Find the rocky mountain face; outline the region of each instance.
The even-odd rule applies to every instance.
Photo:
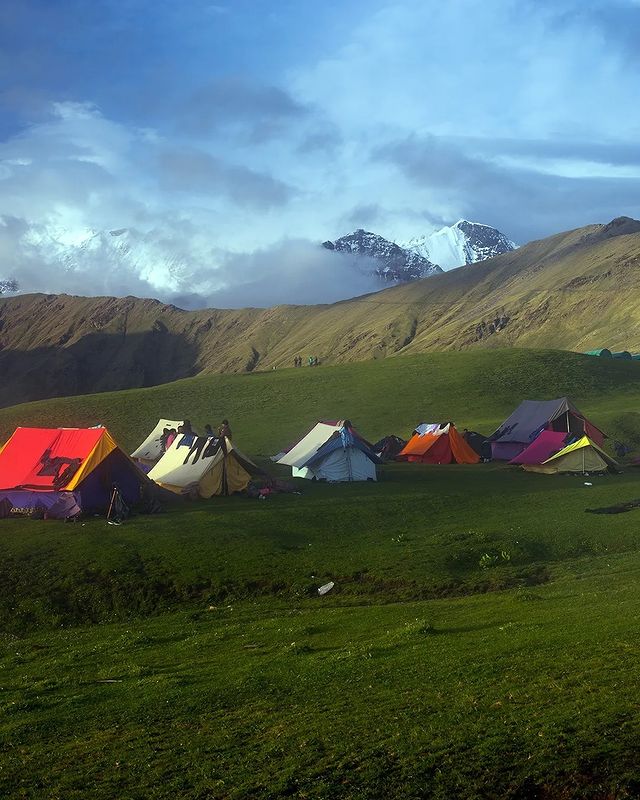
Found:
[[[17,281],[13,280],[6,280],[0,279],[0,295],[7,293],[14,292],[18,291],[19,287]]]
[[[322,244],[326,249],[354,255],[354,267],[360,271],[375,273],[383,283],[392,284],[411,281],[441,273],[442,269],[421,254],[413,250],[403,248],[377,234],[359,229],[334,241],[327,241]]]
[[[444,271],[468,264],[476,263],[516,249],[517,245],[497,229],[484,224],[460,220],[451,226],[444,227],[433,233],[414,238],[403,244],[403,248],[416,253],[426,259],[438,264]]]

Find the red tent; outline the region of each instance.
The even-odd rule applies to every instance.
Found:
[[[141,489],[148,481],[133,462],[119,447],[105,428],[78,429],[74,428],[47,429],[43,428],[18,428],[0,451],[0,501],[7,500],[16,508],[28,509],[39,508],[51,509],[57,503],[71,496],[79,508],[85,511],[101,511],[107,509],[112,489],[116,484],[126,503],[135,503],[140,499]]]

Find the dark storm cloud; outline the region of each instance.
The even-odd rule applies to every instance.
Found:
[[[536,171],[525,167],[509,167],[468,155],[451,143],[436,137],[420,139],[412,137],[377,149],[374,159],[393,163],[414,185],[434,190],[459,205],[465,217],[494,225],[507,231],[512,238],[522,243],[548,234],[552,231],[573,228],[594,222],[606,222],[619,215],[640,216],[640,177],[568,177]]]
[[[228,164],[202,151],[192,150],[167,150],[159,155],[158,162],[161,182],[165,187],[190,193],[220,194],[239,205],[262,209],[285,205],[296,193],[296,189],[267,174],[255,171],[246,167]]]

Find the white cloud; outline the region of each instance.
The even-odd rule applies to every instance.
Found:
[[[353,286],[332,260],[300,241],[319,242],[363,225],[391,239],[408,239],[470,214],[520,241],[638,210],[634,195],[640,167],[638,149],[637,61],[614,13],[602,17],[610,4],[521,0],[397,0],[383,4],[374,0],[366,14],[344,13],[351,23],[324,41],[322,50],[298,44],[298,63],[289,63],[279,77],[256,74],[265,52],[256,52],[246,74],[229,76],[213,57],[208,71],[195,59],[190,80],[168,88],[166,107],[147,128],[108,117],[93,102],[55,102],[39,122],[0,142],[0,215],[7,219],[3,231],[6,260],[30,288],[76,291],[138,291],[163,297],[197,295],[218,302],[261,302],[332,297],[336,286],[346,293],[372,289],[356,275]],[[236,12],[230,4],[207,3],[210,17],[225,25]],[[627,29],[635,0],[616,0],[616,10],[625,7]],[[94,237],[94,233],[127,228],[125,238]],[[61,251],[71,246],[77,250],[60,270]],[[115,243],[129,247],[116,266]]]

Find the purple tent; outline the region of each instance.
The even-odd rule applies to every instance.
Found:
[[[600,445],[605,437],[605,434],[588,421],[566,396],[547,401],[523,401],[499,428],[490,436],[493,460],[511,460],[516,457],[536,439],[540,432],[546,429],[579,435],[586,434]]]

